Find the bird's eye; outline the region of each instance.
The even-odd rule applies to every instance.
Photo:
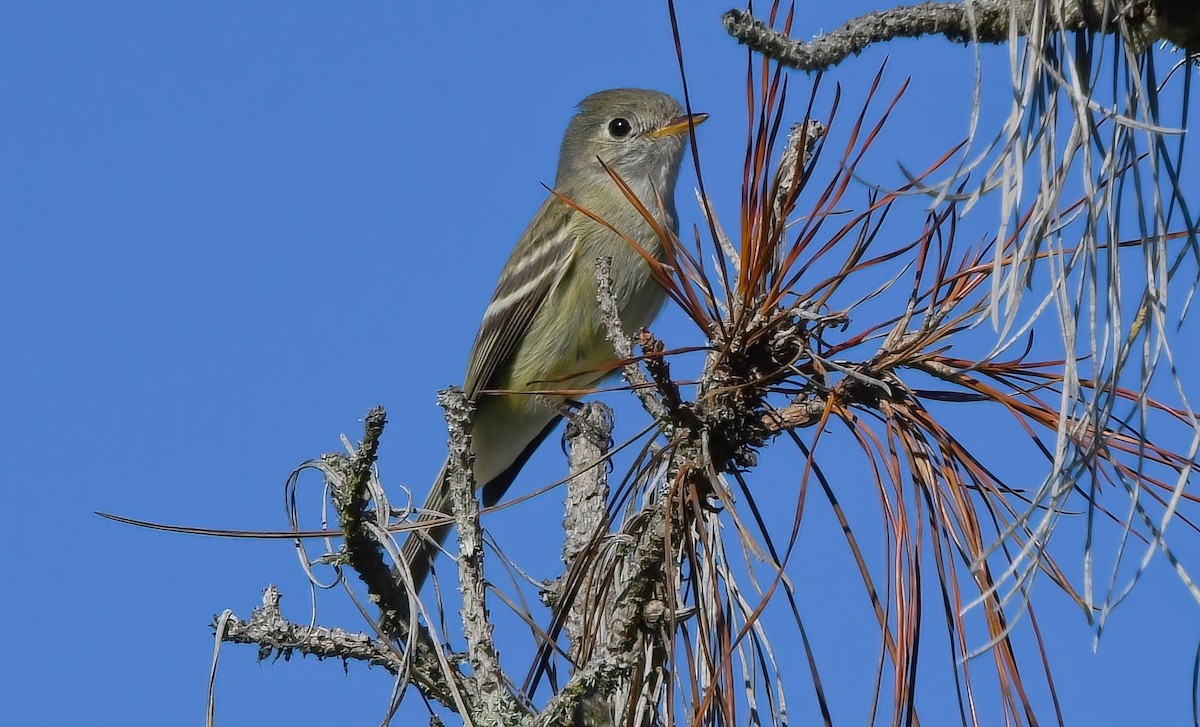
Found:
[[[608,123],[608,131],[611,136],[615,138],[623,138],[629,135],[632,131],[632,127],[629,121],[624,118],[615,118]]]

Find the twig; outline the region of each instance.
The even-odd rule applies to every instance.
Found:
[[[475,703],[473,685],[456,671],[444,668],[439,649],[424,630],[416,629],[409,633],[409,591],[389,568],[375,531],[387,532],[383,529],[370,527],[368,507],[370,503],[368,484],[378,452],[380,438],[386,423],[386,412],[377,405],[369,411],[364,422],[364,438],[351,459],[341,455],[327,455],[321,458],[321,466],[327,480],[345,539],[345,559],[366,586],[372,601],[380,610],[379,628],[386,638],[407,643],[413,681],[429,696],[454,709],[459,702],[453,695],[461,695],[468,705]]]
[[[273,655],[289,659],[295,653],[325,658],[362,661],[370,665],[383,667],[393,674],[400,674],[405,667],[403,658],[387,642],[372,638],[362,633],[351,633],[339,628],[314,627],[292,623],[283,618],[280,607],[281,595],[273,584],[264,589],[263,606],[253,609],[250,620],[244,621],[232,615],[226,618],[222,640],[234,643],[258,645],[260,661]]]
[[[447,472],[447,480],[455,521],[459,546],[459,582],[462,599],[460,614],[474,681],[480,701],[472,706],[472,710],[504,724],[503,715],[520,715],[526,714],[508,688],[493,639],[493,625],[490,620],[486,603],[486,584],[483,572],[483,539],[473,473],[474,456],[471,450],[471,418],[475,407],[458,387],[450,387],[438,393],[438,403],[444,410],[450,436]]]
[[[809,119],[807,123],[797,122],[790,128],[785,146],[776,172],[775,193],[772,210],[775,219],[783,223],[794,204],[802,173],[810,162],[818,141],[825,136],[827,130],[825,125],[817,120]],[[779,264],[777,260],[774,268],[778,270]]]
[[[713,228],[717,245],[721,248],[722,253],[732,267],[735,273],[740,273],[741,264],[740,253],[714,215],[712,221]],[[702,209],[712,209],[714,205],[697,189],[695,193],[698,205]]]
[[[638,345],[643,353],[645,366],[659,393],[660,400],[668,412],[673,416],[680,416],[683,403],[678,384],[673,379],[670,372],[670,366],[663,355],[665,348],[663,343],[647,330],[643,329],[636,337]]]
[[[380,546],[365,526],[368,515],[368,482],[377,456],[380,437],[386,424],[386,412],[377,405],[369,411],[364,422],[364,437],[353,457],[349,459],[342,455],[328,456],[323,460],[333,499],[345,538],[346,557],[380,609],[380,624],[387,636],[394,639],[402,639],[407,625],[408,597],[407,591],[394,577],[383,556]]]
[[[653,387],[634,359],[629,337],[625,334],[612,287],[611,266],[613,261],[608,257],[598,257],[596,261],[595,271],[597,287],[597,299],[600,305],[607,338],[612,345],[619,359],[629,361],[622,369],[624,378],[642,402],[646,410],[657,420],[661,421],[666,419],[668,412],[661,400],[655,395]]]
[[[824,396],[812,398],[798,398],[788,405],[764,415],[762,419],[763,426],[771,433],[776,433],[788,430],[813,426],[820,421],[827,406]]]
[[[1096,0],[978,0],[973,3],[928,2],[871,12],[850,20],[839,28],[819,35],[810,41],[796,40],[770,27],[744,10],[732,9],[723,14],[722,21],[727,31],[740,42],[788,67],[809,72],[828,70],[850,56],[860,54],[870,45],[895,39],[939,35],[958,43],[976,42],[995,44],[1007,42],[1012,34],[1011,20],[1016,19],[1016,35],[1025,35],[1036,13],[1051,12],[1063,30],[1088,30],[1110,33],[1121,32],[1124,27],[1138,35],[1130,39],[1136,48],[1144,48],[1163,32],[1155,28],[1156,0],[1135,0],[1126,4]],[[1128,25],[1117,22],[1118,11]]]

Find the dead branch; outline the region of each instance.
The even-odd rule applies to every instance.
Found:
[[[227,619],[222,641],[241,644],[254,644],[258,646],[260,661],[273,655],[288,660],[295,653],[315,656],[321,659],[332,658],[361,661],[373,666],[380,666],[397,675],[405,669],[404,658],[388,642],[360,633],[352,633],[339,628],[296,624],[285,619],[280,608],[281,595],[273,583],[264,590],[262,607],[253,609],[250,620],[244,621],[232,616]]]
[[[1120,33],[1138,49],[1145,49],[1157,39],[1168,39],[1182,46],[1196,42],[1200,27],[1182,22],[1170,23],[1160,21],[1160,5],[1171,6],[1172,17],[1184,17],[1188,10],[1175,10],[1179,0],[1135,0],[1125,3],[1106,0],[977,0],[973,3],[929,2],[871,12],[850,20],[840,27],[807,41],[794,39],[740,9],[730,9],[721,17],[727,32],[744,45],[788,67],[809,72],[825,71],[874,44],[896,39],[940,35],[955,43],[976,42],[994,44],[1007,42],[1013,35],[1024,36],[1043,13],[1049,13],[1059,28],[1069,31],[1087,30],[1104,33]],[[1194,16],[1189,23],[1200,23]]]
[[[565,686],[549,702],[533,723],[540,727],[567,724],[582,700],[606,702],[628,678],[641,657],[642,650],[637,647],[646,607],[660,582],[665,553],[666,516],[662,503],[652,505],[630,524],[637,530],[625,534],[634,536],[634,546],[624,559],[626,578],[621,580],[603,614],[607,624],[606,636],[599,641],[585,664],[579,667]]]
[[[384,529],[370,527],[375,519],[384,518],[383,527],[389,513],[370,510],[369,483],[377,457],[380,437],[386,424],[386,412],[377,405],[369,411],[364,421],[364,438],[351,459],[339,454],[324,455],[322,463],[345,539],[344,558],[366,586],[371,599],[379,609],[378,625],[384,637],[406,644],[414,682],[428,695],[453,708],[457,702],[453,695],[472,695],[472,685],[457,672],[446,668],[439,651],[423,630],[409,629],[410,595],[398,572],[389,567],[384,555],[384,547],[376,535]],[[447,681],[449,673],[454,683]]]
[[[458,387],[451,387],[439,392],[438,403],[444,410],[450,437],[448,465],[448,482],[456,526],[459,548],[458,562],[460,591],[462,595],[460,616],[472,671],[470,678],[479,701],[471,705],[472,711],[504,724],[527,713],[510,690],[499,660],[493,639],[494,627],[489,617],[486,601],[486,582],[483,571],[483,535],[473,473],[474,458],[471,448],[471,418],[475,407]]]
[[[658,399],[655,391],[634,359],[629,337],[625,334],[612,288],[611,268],[612,260],[606,256],[596,259],[595,273],[597,286],[597,299],[600,305],[607,338],[614,348],[618,359],[629,362],[622,369],[623,376],[639,398],[648,412],[657,419],[665,419],[668,413],[664,404]]]
[[[568,482],[563,526],[565,534],[562,555],[566,573],[574,573],[577,560],[587,552],[593,550],[599,536],[606,532],[608,492],[606,456],[614,423],[611,409],[602,403],[592,402],[584,405],[568,422],[565,437],[568,450],[568,462],[572,477]],[[584,622],[591,599],[589,591],[572,599],[564,620],[564,629],[571,645],[569,653],[577,662],[579,657],[577,651],[586,627]],[[568,585],[570,579],[562,579],[553,597],[554,603],[564,603],[563,588]]]
[[[405,632],[409,607],[409,594],[395,578],[383,555],[380,545],[365,523],[373,516],[369,509],[368,483],[377,457],[380,437],[386,424],[386,412],[378,405],[369,411],[364,421],[364,437],[352,459],[338,453],[324,456],[326,474],[330,481],[332,496],[345,538],[345,556],[378,605],[380,612],[380,626],[389,638],[402,638]]]

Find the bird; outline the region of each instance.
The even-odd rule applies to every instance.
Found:
[[[630,335],[651,323],[664,303],[666,292],[653,275],[649,264],[622,233],[659,261],[666,260],[662,240],[612,177],[618,175],[664,230],[679,231],[673,195],[691,129],[709,118],[705,113],[688,114],[672,96],[654,90],[619,88],[597,92],[583,99],[569,122],[561,143],[553,190],[537,210],[503,267],[469,354],[463,391],[475,406],[472,430],[473,474],[484,508],[500,501],[534,451],[558,425],[565,396],[538,397],[525,392],[591,389],[603,380],[618,357],[607,336],[597,297],[595,270],[598,257],[611,258],[612,291],[624,329]],[[443,465],[401,550],[415,592],[419,593],[452,526],[442,522],[451,514],[447,465]],[[621,233],[621,235],[579,210],[588,210]]]

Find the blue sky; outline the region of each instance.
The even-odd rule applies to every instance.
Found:
[[[287,616],[307,620],[308,591],[290,543],[230,541],[154,533],[101,521],[94,509],[165,522],[247,529],[283,529],[283,482],[295,464],[359,437],[361,415],[378,402],[391,413],[380,466],[385,483],[422,494],[442,461],[445,436],[434,392],[460,380],[471,339],[502,262],[551,181],[561,132],[577,100],[602,87],[643,86],[679,94],[680,82],[664,4],[464,3],[442,12],[392,3],[8,3],[0,11],[0,296],[9,343],[0,361],[10,540],[7,578],[0,600],[11,648],[0,713],[7,724],[200,724],[212,643],[207,623],[225,607],[247,616],[268,581],[280,585]],[[1046,582],[1039,585],[1042,622],[1068,724],[1180,724],[1189,719],[1196,606],[1161,562],[1116,615],[1095,654],[1087,623]],[[384,713],[392,681],[383,671],[308,660],[258,665],[251,647],[224,648],[217,690],[218,724],[376,724]],[[972,56],[961,47],[930,40],[894,44],[883,87],[886,98],[911,74],[913,84],[871,157],[876,181],[898,182],[897,161],[919,169],[965,134]],[[841,540],[819,508],[810,513],[794,580],[821,587],[800,590],[840,724],[866,718],[856,674],[873,663],[876,640]],[[724,219],[734,219],[743,155],[745,52],[725,36],[718,20],[727,3],[679,3],[684,49],[694,105],[713,114],[699,134],[707,187]],[[543,556],[550,577],[560,514],[553,497],[495,515],[487,524],[517,558]],[[871,50],[825,78],[846,86],[848,119],[885,54]],[[803,3],[797,34],[808,36],[872,5]],[[318,619],[322,624],[366,628],[341,594],[321,594]],[[562,458],[552,445],[534,459],[517,492],[561,476]],[[811,690],[799,655],[791,666],[793,715],[811,714]],[[668,311],[655,331],[674,346],[698,343],[677,312]],[[932,692],[921,701],[926,725],[939,725],[954,696]],[[686,229],[699,220],[687,175],[678,198]],[[636,408],[622,408],[618,430],[630,435],[646,423]],[[1009,102],[1001,83],[984,105],[996,116]],[[993,81],[1006,75],[1003,51],[988,54]],[[1066,545],[1064,566],[1077,578],[1080,546]],[[1180,335],[1183,359],[1196,354],[1195,336]],[[809,79],[794,75],[797,102],[806,95]],[[311,483],[305,493],[315,514],[318,492]],[[402,715],[422,715],[415,698]]]

